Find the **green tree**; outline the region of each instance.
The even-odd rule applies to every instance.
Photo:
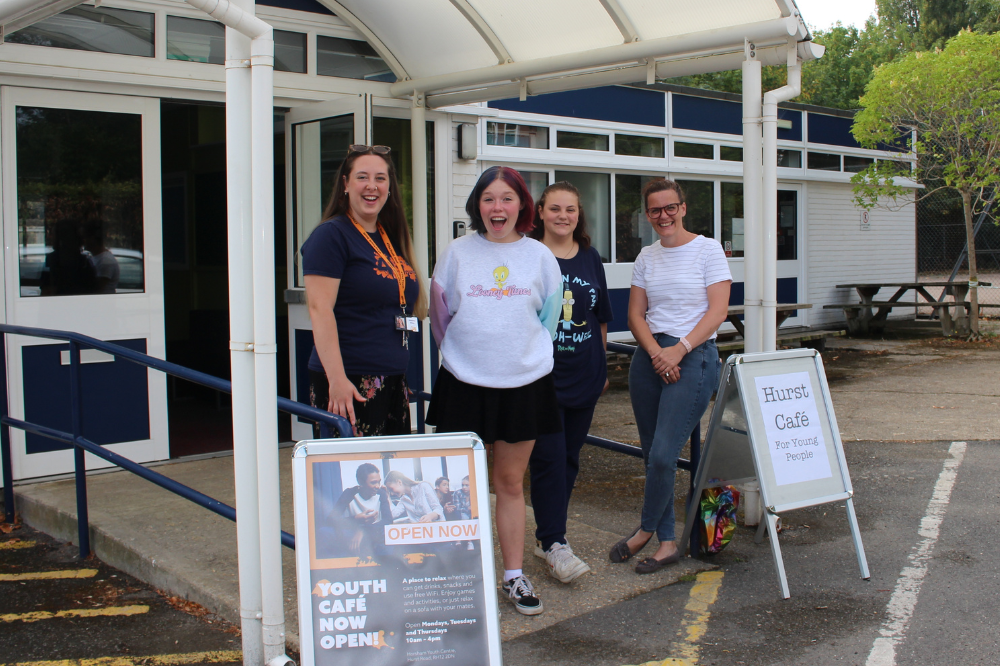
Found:
[[[916,139],[906,139],[918,156],[915,168],[908,176],[926,187],[916,199],[923,199],[943,189],[951,189],[962,197],[968,247],[972,338],[979,338],[976,252],[973,231],[973,218],[1000,184],[1000,34],[986,35],[963,31],[947,42],[943,50],[911,53],[900,60],[878,67],[861,100],[862,110],[856,115],[852,131],[861,146],[874,149],[899,142],[902,130],[915,130]],[[886,200],[908,202],[912,192],[895,178],[900,175],[896,162],[878,161],[852,178],[857,204],[870,208]]]

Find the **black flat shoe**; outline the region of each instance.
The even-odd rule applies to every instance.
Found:
[[[635,554],[642,550],[652,537],[652,533],[645,541],[634,553],[630,549],[627,542],[635,536],[642,529],[638,527],[627,537],[614,544],[609,553],[609,559],[614,563],[618,563],[625,562],[632,558]]]
[[[666,566],[678,562],[680,558],[680,550],[677,551],[663,559],[658,559],[651,557],[646,558],[636,564],[635,571],[639,574],[644,574],[653,573]]]

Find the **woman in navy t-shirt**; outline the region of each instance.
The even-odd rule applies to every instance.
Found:
[[[333,193],[323,215],[324,222],[315,229],[301,249],[305,286],[315,345],[309,363],[311,405],[350,419],[356,435],[394,435],[411,433],[405,372],[409,361],[409,334],[416,326],[417,318],[426,317],[426,294],[414,269],[414,254],[395,173],[387,146],[351,146],[334,182]]]
[[[563,432],[538,436],[530,459],[531,499],[537,527],[536,536],[539,544],[534,553],[547,559],[552,576],[566,583],[591,570],[587,564],[574,555],[565,537],[568,505],[579,467],[579,454],[590,426],[597,401],[607,387],[606,339],[608,321],[613,319],[602,260],[597,250],[591,246],[577,188],[567,181],[560,181],[545,189],[537,206],[536,226],[531,235],[549,248],[558,260],[563,282],[563,304],[554,341],[554,378]]]

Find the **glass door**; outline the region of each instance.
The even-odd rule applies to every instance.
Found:
[[[165,352],[163,309],[160,186],[159,100],[154,99],[3,87],[2,94],[2,140],[5,321],[12,324],[78,332],[161,358]],[[165,375],[91,349],[83,353],[83,436],[140,463],[168,457]],[[68,344],[10,335],[6,350],[12,416],[70,432]],[[64,444],[12,429],[15,479],[72,472],[72,451]],[[103,460],[88,456],[88,468],[108,466]]]
[[[307,362],[312,348],[311,324],[305,302],[300,247],[322,220],[322,213],[334,189],[333,179],[351,144],[371,144],[371,95],[358,95],[353,97],[292,108],[285,116],[286,138],[286,164],[290,165],[286,172],[289,268],[286,300],[288,308],[292,400],[309,403]],[[312,438],[311,424],[292,418],[292,437],[296,440]]]

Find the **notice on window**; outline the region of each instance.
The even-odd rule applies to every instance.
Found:
[[[815,393],[807,371],[778,375],[756,377],[755,382],[776,483],[779,486],[828,478],[832,476],[826,444],[822,431],[815,399]]]
[[[312,455],[306,458],[310,561],[311,645],[302,644],[303,653],[309,649],[317,666],[388,666],[429,663],[488,665],[490,661],[486,614],[497,610],[486,608],[482,530],[491,530],[488,517],[481,521],[478,494],[487,491],[476,477],[472,451],[451,449],[390,452]]]

